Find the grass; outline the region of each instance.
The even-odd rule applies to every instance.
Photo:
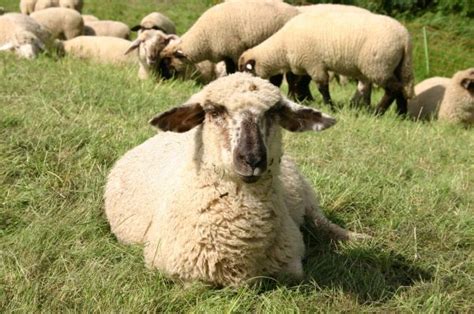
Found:
[[[103,213],[102,194],[106,176],[114,161],[126,151],[155,133],[145,122],[156,113],[182,102],[200,88],[191,82],[141,82],[136,79],[136,68],[118,68],[69,59],[56,60],[43,56],[33,61],[22,60],[10,55],[0,55],[0,312],[48,312],[79,311],[116,312],[309,312],[473,312],[474,168],[472,161],[474,138],[472,130],[441,123],[417,123],[401,120],[392,112],[381,118],[343,106],[335,115],[339,122],[335,127],[320,134],[285,134],[285,148],[298,162],[302,170],[320,194],[322,206],[331,219],[348,228],[371,234],[373,239],[363,243],[333,245],[315,236],[307,235],[308,255],[304,265],[308,280],[299,285],[290,287],[267,280],[259,286],[217,290],[198,284],[186,287],[171,282],[144,266],[141,247],[120,245],[111,233]],[[472,66],[472,37],[466,36],[467,22],[461,19],[424,16],[418,19],[405,21],[414,36],[417,80],[423,79],[425,68],[421,26],[427,26],[432,74],[449,76],[457,70]],[[140,1],[104,0],[98,4],[86,1],[85,12],[104,18],[120,19],[132,24],[148,11],[158,8],[175,19],[182,33],[209,4],[196,1]],[[333,96],[340,105],[346,103],[355,86],[341,87],[334,84]],[[17,8],[17,1],[7,0],[2,5],[11,10]],[[448,63],[440,62],[442,50]],[[436,28],[439,23],[445,23],[449,28]]]

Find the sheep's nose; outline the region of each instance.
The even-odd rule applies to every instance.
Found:
[[[240,154],[239,157],[240,160],[250,167],[254,176],[258,176],[262,174],[265,170],[267,165],[266,158],[266,154]]]

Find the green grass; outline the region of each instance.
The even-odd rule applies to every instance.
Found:
[[[285,134],[286,149],[296,160],[319,194],[324,211],[334,221],[348,228],[373,235],[373,239],[368,242],[336,245],[307,234],[308,256],[304,264],[308,279],[300,285],[288,287],[268,280],[259,287],[217,290],[197,284],[185,288],[164,278],[158,272],[145,269],[141,247],[120,245],[110,231],[103,213],[102,193],[106,175],[114,162],[126,151],[155,133],[146,121],[155,114],[180,103],[200,88],[191,82],[168,82],[159,84],[137,81],[135,68],[118,68],[69,59],[56,60],[43,56],[33,61],[22,60],[0,53],[0,312],[52,312],[75,311],[132,312],[308,312],[474,312],[473,256],[474,228],[474,167],[472,156],[474,149],[474,130],[441,123],[417,123],[401,120],[392,112],[381,118],[343,106],[335,115],[339,122],[334,128],[319,134]],[[424,70],[421,26],[428,26],[432,74],[449,76],[455,71],[472,65],[472,37],[466,36],[470,26],[464,19],[426,17],[406,22],[414,37],[417,80],[422,78]],[[143,1],[105,0],[100,2],[86,1],[85,12],[104,18],[122,19],[131,25],[149,10],[160,9],[175,19],[182,33],[209,4],[196,1]],[[337,103],[345,105],[354,88],[334,85],[332,91]],[[0,4],[11,10],[16,9],[18,1],[6,0]],[[450,27],[438,29],[436,19],[441,19]],[[439,62],[442,50],[448,63]]]

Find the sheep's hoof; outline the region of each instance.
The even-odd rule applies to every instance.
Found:
[[[372,236],[369,235],[364,233],[360,233],[348,231],[345,239],[342,240],[353,241],[361,241],[365,240],[372,239]]]

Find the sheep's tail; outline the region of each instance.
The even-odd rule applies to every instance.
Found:
[[[398,72],[397,74],[402,84],[403,88],[403,93],[405,98],[409,99],[415,96],[414,85],[414,77],[412,61],[412,44],[410,35],[407,32],[407,38],[406,42],[404,46],[403,56],[398,68]]]

